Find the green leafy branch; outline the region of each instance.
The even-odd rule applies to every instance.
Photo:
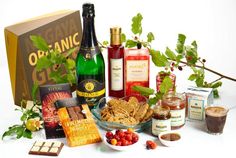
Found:
[[[78,49],[76,48],[71,49],[66,53],[68,54],[64,55],[60,52],[58,50],[54,50],[49,48],[47,42],[40,36],[31,35],[30,38],[32,40],[33,44],[37,49],[48,53],[44,56],[38,59],[36,66],[36,70],[39,71],[43,71],[41,70],[51,68],[52,70],[49,75],[50,78],[56,83],[70,83],[71,85],[76,84],[75,61],[70,57],[72,53],[73,53]]]
[[[187,80],[194,81],[197,87],[213,88],[213,93],[215,98],[219,97],[218,89],[222,84],[221,79],[228,79],[232,81],[236,81],[236,79],[222,74],[209,68],[205,66],[206,60],[198,56],[198,46],[196,41],[194,41],[189,45],[185,44],[186,38],[185,34],[179,34],[175,50],[173,51],[167,46],[165,52],[157,51],[151,47],[151,43],[155,38],[152,32],[148,32],[146,40],[142,40],[141,37],[143,31],[142,24],[143,16],[139,13],[132,18],[131,30],[133,34],[133,39],[126,39],[125,34],[122,34],[122,42],[125,42],[125,46],[128,48],[137,47],[139,50],[142,46],[148,48],[154,64],[158,67],[165,68],[158,74],[162,73],[166,74],[160,86],[160,91],[156,92],[152,89],[144,87],[138,86],[134,86],[133,89],[140,92],[142,95],[151,96],[149,101],[152,105],[162,98],[163,95],[169,91],[169,89],[173,87],[173,84],[169,75],[172,72],[176,69],[183,71],[184,67],[188,67],[192,69],[192,73]],[[215,81],[209,82],[205,80],[205,70],[206,70],[219,76]]]
[[[32,137],[32,132],[33,132],[42,128],[41,123],[42,125],[42,118],[40,110],[41,110],[41,106],[39,105],[40,103],[36,100],[36,96],[38,89],[38,85],[36,84],[35,83],[32,89],[33,106],[28,109],[24,109],[23,107],[25,107],[27,103],[26,100],[22,100],[21,103],[21,108],[14,109],[17,111],[20,111],[22,114],[20,118],[21,124],[17,124],[9,127],[8,130],[3,133],[2,138],[3,139],[7,136],[14,136],[18,139],[22,138],[22,137],[31,139]]]

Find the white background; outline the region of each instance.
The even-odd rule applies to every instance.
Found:
[[[109,27],[116,25],[121,26],[126,35],[130,37],[131,33],[131,18],[139,12],[143,15],[143,38],[146,38],[146,34],[151,31],[155,34],[156,39],[153,43],[153,47],[164,52],[166,45],[174,50],[178,33],[186,34],[189,45],[195,39],[198,43],[200,56],[207,59],[207,66],[220,72],[236,78],[236,0],[145,0],[147,1],[139,0],[99,0],[95,1],[90,0],[95,4],[96,18],[95,24],[98,41],[109,40]],[[0,135],[11,124],[17,123],[18,117],[18,113],[14,111],[14,105],[11,90],[7,61],[3,29],[7,26],[33,17],[59,10],[70,9],[81,9],[83,3],[88,1],[76,0],[9,0],[0,2],[0,70],[1,74],[0,87],[1,90],[0,95]],[[224,134],[220,136],[212,136],[204,132],[204,126],[200,123],[188,123],[182,130],[185,137],[183,146],[179,148],[168,148],[160,147],[154,151],[146,151],[142,145],[137,151],[138,157],[162,156],[169,157],[196,157],[203,156],[222,157],[227,155],[227,157],[233,157],[236,138],[235,134],[236,130],[236,111],[232,109],[229,113],[225,129]],[[65,147],[60,157],[90,157],[99,156],[110,157],[133,156],[132,152],[115,152],[103,147],[98,144],[74,148]],[[17,141],[0,141],[0,153],[6,157],[11,157],[16,154],[20,157],[26,157],[29,149],[34,140],[23,140]],[[223,80],[223,85],[220,91],[221,99],[214,101],[218,104],[223,104],[231,107],[236,106],[234,99],[236,98],[236,83],[228,80]],[[192,72],[186,69],[184,72],[176,72],[178,90],[181,91],[188,85],[193,83],[187,81],[187,76]],[[150,87],[155,88],[155,74],[161,70],[152,64],[150,78],[151,82]],[[146,139],[156,139],[148,135],[141,134],[144,143]],[[207,73],[208,80],[214,80],[217,76]],[[103,52],[105,59],[107,52]]]

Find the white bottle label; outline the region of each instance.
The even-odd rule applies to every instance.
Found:
[[[188,116],[190,119],[199,120],[203,120],[204,118],[204,100],[201,100],[189,98],[188,101]]]
[[[152,121],[152,133],[157,136],[162,132],[169,131],[171,130],[171,119],[164,120],[160,120],[153,118]]]
[[[111,90],[118,91],[123,90],[123,60],[122,58],[120,59],[110,59],[111,71]]]
[[[184,109],[178,110],[172,110],[170,111],[171,115],[171,126],[176,127],[174,126],[179,126],[184,125],[185,121],[185,107]]]
[[[148,71],[149,69],[148,64],[148,60],[127,60],[127,66],[126,64],[127,70],[127,81],[148,81]]]

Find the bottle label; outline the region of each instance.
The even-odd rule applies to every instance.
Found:
[[[84,58],[88,59],[88,60],[93,58],[93,56],[101,52],[100,51],[100,50],[98,46],[92,47],[84,47],[82,45],[79,51],[79,53],[81,53],[84,57]]]
[[[149,74],[147,73],[149,73],[148,60],[127,60],[126,64],[126,68],[127,80],[128,82],[133,81],[148,81]]]
[[[110,59],[111,71],[111,90],[118,91],[123,90],[123,60],[122,58],[120,59]]]
[[[92,79],[87,79],[78,83],[77,90],[77,96],[81,103],[91,103],[93,104],[100,100],[101,98],[105,96],[105,83],[101,83],[96,80]]]
[[[179,126],[184,125],[185,121],[185,108],[184,108],[180,110],[172,110],[170,111],[171,115],[171,126],[176,127],[174,126]]]
[[[163,120],[157,120],[159,119],[152,118],[152,134],[158,136],[161,132],[170,131],[171,129],[171,119]]]

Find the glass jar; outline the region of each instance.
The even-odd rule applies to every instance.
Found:
[[[169,76],[171,80],[173,85],[169,90],[169,92],[174,92],[175,90],[176,75],[171,73],[161,72],[156,76],[156,89],[158,93],[160,90],[160,86],[166,76]]]
[[[168,106],[170,108],[171,118],[171,129],[178,129],[185,125],[185,112],[186,98],[184,94],[176,93],[169,93],[165,95],[164,94],[162,101],[162,105]]]
[[[157,104],[154,109],[154,113],[152,119],[152,134],[156,136],[158,136],[161,132],[170,131],[171,129],[171,121],[170,117],[171,119],[170,108],[168,106],[162,105]]]

